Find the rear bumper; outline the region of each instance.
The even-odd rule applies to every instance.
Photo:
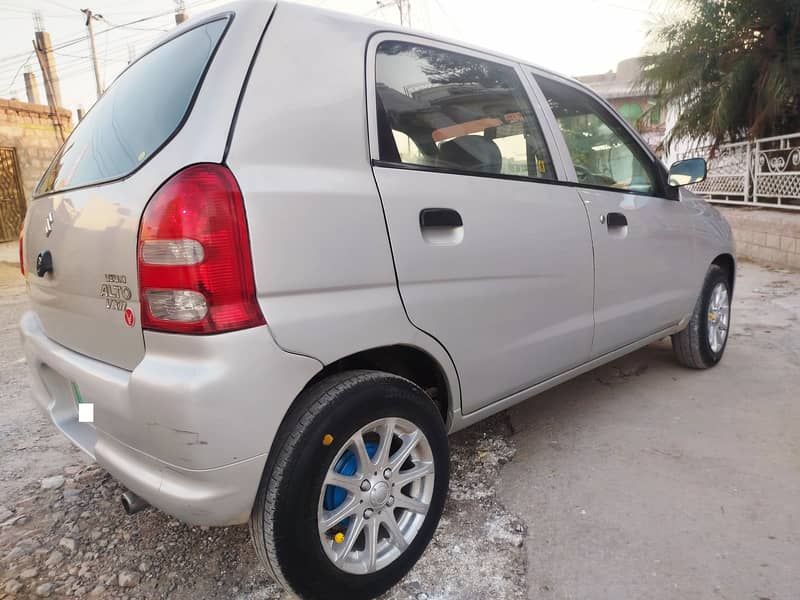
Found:
[[[48,339],[35,312],[26,312],[19,323],[24,350],[32,376],[31,392],[34,400],[69,439],[111,473],[121,483],[154,506],[189,524],[226,525],[245,522],[249,516],[271,444],[286,410],[307,381],[321,368],[320,363],[310,358],[289,354],[276,346],[266,326],[219,336],[187,336],[146,333],[147,355],[132,372],[78,354]],[[79,423],[75,392],[76,386],[83,401],[94,404],[94,423]]]

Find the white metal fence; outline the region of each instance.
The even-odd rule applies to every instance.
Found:
[[[690,187],[693,191],[713,202],[746,205],[769,206],[800,210],[800,133],[789,135],[758,139],[752,142],[721,145],[712,157],[710,145],[681,153],[678,158],[703,157],[708,161],[708,176],[705,181]]]

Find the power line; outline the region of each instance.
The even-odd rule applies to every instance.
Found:
[[[112,26],[96,33],[97,36],[115,30],[122,28],[130,28],[129,26],[166,16],[172,15],[174,11],[168,11],[137,19],[124,23]],[[83,36],[54,46],[53,49],[61,49],[88,39],[88,36]],[[216,0],[202,0],[200,1],[188,6],[190,7],[195,7],[215,1]]]
[[[436,4],[439,8],[442,13],[449,23],[452,24],[459,36],[460,35],[464,35],[456,19],[452,18],[439,0],[435,0]]]
[[[31,14],[35,8],[22,7],[18,5],[11,5],[4,3],[0,3],[0,8],[5,12],[9,12],[24,13]],[[70,16],[63,13],[58,13],[59,16]],[[47,16],[52,16],[56,14],[51,12]]]
[[[411,26],[411,0],[377,0],[378,9],[393,5],[399,10],[400,23],[401,26]]]
[[[54,0],[40,0],[42,1],[49,4],[53,5],[71,12],[76,12],[80,13],[80,10],[76,9],[60,3]]]
[[[126,48],[129,43],[134,43],[138,44],[145,43],[152,41],[154,37],[146,34],[135,33],[117,38],[108,46],[109,54],[112,56]],[[67,72],[70,68],[79,64],[88,59],[89,55],[81,55],[73,54],[60,50],[55,50],[53,54],[71,59],[72,60],[64,60],[59,62],[59,72]],[[19,65],[16,64],[10,65],[0,66],[0,78],[10,77],[17,69]]]
[[[107,57],[103,60],[124,62],[128,62],[126,58],[128,45],[132,43],[141,44],[146,44],[152,40],[149,36],[134,35],[114,42],[109,44]],[[59,66],[59,74],[70,74],[86,70],[86,62],[88,55],[84,56],[70,55],[71,60],[62,61]],[[61,55],[65,55],[62,50],[55,53]]]
[[[107,18],[99,14],[99,18],[108,25],[113,27],[122,28],[139,31],[147,31],[168,32],[170,29],[158,28],[143,28],[130,26],[122,24],[123,25],[118,25],[112,22]]]
[[[122,28],[136,29],[129,26],[143,22],[172,15],[175,12],[173,10],[158,13],[119,24],[114,25],[95,33],[99,35]],[[62,49],[81,42],[88,39],[88,35],[79,35],[79,36],[53,46],[53,50]],[[26,55],[26,52],[0,57],[0,64],[8,61],[17,59]],[[188,3],[186,8],[195,8],[215,1],[217,0],[199,0],[199,1]]]
[[[12,89],[16,80],[22,70],[28,63],[34,54],[32,50],[27,58],[19,67],[13,77],[6,91],[8,91]]]
[[[89,58],[89,56],[87,55],[77,55],[66,53],[59,51],[54,51],[54,55],[55,54],[59,56],[63,56],[72,58],[85,60]]]
[[[69,78],[83,73],[86,69],[71,69],[79,65],[79,61],[86,61],[84,57],[61,52],[60,51],[90,39],[88,35],[79,35],[51,47],[55,54],[72,57],[73,60],[62,63],[59,74]],[[19,74],[34,54],[23,52],[0,58],[0,80],[14,72],[7,90],[12,88]],[[174,11],[170,10],[135,19],[122,23],[112,25],[96,33],[97,36],[122,29],[128,29],[134,31],[161,33],[167,33],[170,29],[130,27],[137,24],[172,15]],[[106,37],[107,54],[103,61],[124,62],[121,58],[113,58],[121,49],[120,41],[125,40],[125,47],[131,42],[142,43],[152,43],[157,36],[150,36],[145,33],[125,36],[110,43]],[[217,0],[199,0],[195,2],[186,3],[187,8],[195,8]],[[54,0],[42,0],[56,6],[80,13],[80,11],[60,4]],[[20,13],[28,12],[17,7],[8,7]],[[11,64],[20,60],[22,64]],[[8,5],[0,4],[2,8]],[[103,20],[108,23],[107,19]]]

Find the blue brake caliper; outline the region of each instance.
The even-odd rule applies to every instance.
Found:
[[[323,505],[325,509],[329,511],[333,510],[342,504],[345,500],[347,496],[347,491],[340,487],[328,485],[326,489]],[[337,462],[334,471],[339,474],[346,476],[352,476],[356,473],[358,464],[357,458],[351,450],[347,450],[340,458]],[[378,444],[374,442],[365,442],[365,447],[370,458],[372,458],[377,450]],[[340,523],[338,527],[346,530],[350,519],[348,518]]]

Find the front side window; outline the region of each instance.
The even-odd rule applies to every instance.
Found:
[[[540,128],[523,87],[513,68],[440,49],[402,42],[383,42],[377,47],[376,74],[380,159],[386,162],[416,165],[436,169],[502,175],[512,175],[542,179],[555,179],[552,161]]]
[[[646,193],[656,193],[656,188],[650,161],[631,135],[613,115],[591,96],[571,86],[559,83],[547,78],[535,76],[554,114],[563,135],[577,174],[579,182],[608,188]]]
[[[197,88],[214,51],[225,30],[228,19],[218,19],[191,29],[149,52],[125,70],[78,125],[57,154],[38,186],[37,195],[107,181],[128,175],[152,156],[179,127],[189,108]]]

